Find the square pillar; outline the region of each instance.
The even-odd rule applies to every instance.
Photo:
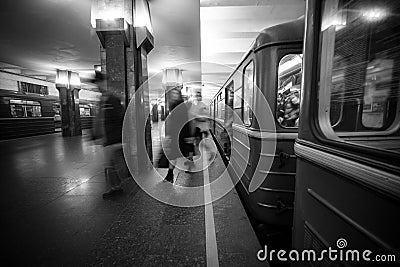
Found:
[[[64,70],[57,70],[56,87],[59,91],[60,104],[61,108],[62,128],[62,135],[66,137],[82,135],[79,104],[79,97],[80,83],[78,74],[70,71]]]

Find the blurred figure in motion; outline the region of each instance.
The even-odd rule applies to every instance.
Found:
[[[95,83],[99,86],[99,90],[102,92],[102,96],[100,104],[100,109],[95,120],[93,139],[102,138],[104,148],[105,162],[105,177],[107,186],[109,190],[103,194],[103,198],[108,198],[123,192],[121,185],[122,182],[119,171],[120,167],[123,163],[122,140],[122,129],[124,114],[124,110],[119,97],[110,92],[105,90],[105,77],[99,73],[96,73],[96,78]]]
[[[186,105],[182,97],[181,91],[177,89],[173,89],[168,92],[169,104],[169,108],[170,112],[166,118],[165,135],[164,146],[166,157],[169,162],[168,173],[166,177],[165,176],[165,181],[173,183],[174,179],[173,171],[179,157],[183,156],[187,157],[190,151],[192,151],[189,142],[191,136],[190,133],[190,127],[188,123],[188,110]]]
[[[196,146],[200,149],[201,147],[204,148],[207,153],[209,153],[209,160],[212,160],[215,155],[213,148],[210,144],[209,140],[205,140],[209,135],[210,125],[209,127],[208,112],[207,106],[202,101],[202,95],[201,91],[197,91],[191,105],[189,112],[193,118],[194,135],[196,140]]]

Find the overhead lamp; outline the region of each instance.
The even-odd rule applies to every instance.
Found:
[[[56,78],[56,87],[59,88],[64,87],[71,90],[76,89],[80,89],[81,85],[79,74],[79,73],[66,70],[61,70],[57,69]]]
[[[79,73],[75,72],[70,72],[69,80],[70,88],[73,89],[80,89],[81,83],[79,75]]]
[[[101,72],[102,70],[102,69],[101,65],[94,65],[95,72]]]
[[[56,76],[56,87],[63,87],[68,88],[69,81],[68,76],[68,71],[66,70],[61,70],[57,69]]]
[[[116,20],[122,17],[127,23],[132,24],[132,18],[131,14],[132,6],[132,0],[112,0],[114,1],[106,0],[92,0],[91,15],[91,24],[93,28],[97,29],[97,20],[101,20],[111,22]]]
[[[123,35],[124,39],[126,45],[129,46],[129,26],[132,25],[132,0],[115,0],[111,1],[107,0],[92,0],[91,17],[91,23],[93,28],[95,28],[97,34],[104,48],[105,46],[105,39],[104,35],[108,32],[119,32]]]
[[[147,0],[137,0],[135,1],[134,14],[134,27],[146,27],[148,31],[152,34],[153,34],[153,30],[152,26],[150,10],[149,4]]]
[[[367,9],[362,11],[362,15],[366,20],[370,21],[374,21],[379,20],[383,18],[387,15],[387,13],[384,9],[378,8],[370,8],[372,9]]]
[[[136,38],[137,48],[142,47],[148,54],[154,47],[154,41],[150,10],[148,0],[136,0],[134,10],[134,23]]]

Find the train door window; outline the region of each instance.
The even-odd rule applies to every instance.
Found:
[[[212,102],[212,110],[211,115],[214,119],[215,117],[215,111],[216,113],[215,104],[215,98]]]
[[[11,116],[14,117],[40,117],[42,116],[41,111],[41,106],[39,102],[35,101],[30,101],[15,99],[10,99],[10,106]]]
[[[89,116],[91,115],[90,111],[91,109],[89,105],[80,105],[80,116],[85,117]]]
[[[46,86],[24,82],[18,81],[18,86],[20,91],[28,93],[32,93],[44,95],[48,95],[48,87]]]
[[[215,98],[213,102],[214,110],[213,116],[215,120],[216,116],[217,118],[218,107],[217,102],[217,98]]]
[[[243,98],[242,96],[243,90],[241,85],[240,87],[236,88],[234,94],[233,108],[235,113],[234,122],[238,124],[242,124],[243,117],[242,114],[242,108]]]
[[[252,61],[244,68],[243,85],[243,121],[245,125],[251,125],[252,119],[253,102],[254,86],[254,62]]]
[[[56,121],[61,121],[61,108],[59,103],[53,103],[54,119]]]
[[[218,94],[217,99],[217,117],[219,118],[223,117],[221,115],[222,108],[221,103],[222,105],[221,100],[221,94],[222,93]]]
[[[226,109],[225,114],[227,119],[232,119],[233,117],[233,110],[234,92],[234,84],[232,80],[229,85],[225,88],[225,95],[226,99],[225,103],[226,105]]]
[[[219,109],[218,104],[219,96],[218,94],[214,101],[215,111],[215,118],[218,118],[219,116]]]
[[[225,117],[225,94],[221,94],[220,106],[221,108],[221,114],[220,119],[223,119],[224,121]]]
[[[41,117],[41,107],[39,102],[35,101],[26,101],[26,107],[25,105],[27,117]]]
[[[287,54],[281,58],[278,68],[278,84],[277,97],[276,114],[277,120],[281,126],[286,127],[298,127],[300,106],[300,96],[301,82],[302,54]]]
[[[340,0],[330,1],[326,0],[323,5],[323,14],[321,26],[320,57],[320,67],[319,122],[327,137],[354,143],[400,152],[399,142],[400,110],[399,96],[400,92],[400,22],[398,18],[400,14],[400,1],[394,0],[379,1],[373,4],[367,0]],[[394,141],[390,144],[389,139]]]
[[[226,105],[227,105],[231,108],[233,108],[234,92],[234,85],[233,80],[226,89]]]
[[[27,117],[25,116],[24,101],[22,100],[15,100],[11,99],[10,101],[10,105],[11,115],[13,117]]]

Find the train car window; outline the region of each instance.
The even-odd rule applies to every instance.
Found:
[[[18,81],[18,86],[19,90],[23,92],[39,94],[44,95],[48,95],[48,87],[46,86],[24,82]]]
[[[212,102],[212,109],[211,116],[214,120],[215,116],[216,109],[215,104],[215,98]]]
[[[245,125],[251,125],[252,119],[253,102],[254,86],[254,62],[252,61],[244,68],[243,85],[243,121]]]
[[[61,108],[59,103],[53,103],[54,119],[56,121],[61,121]]]
[[[219,101],[221,113],[220,115],[220,119],[223,119],[224,121],[225,117],[225,94],[221,94],[220,97],[220,103]]]
[[[84,117],[91,116],[91,109],[89,105],[79,105],[80,111],[80,116]]]
[[[276,116],[277,120],[281,126],[286,127],[298,127],[299,120],[300,102],[300,97],[302,66],[302,54],[289,54],[282,57],[279,63],[278,70],[278,86],[277,95]]]
[[[214,115],[214,101],[211,101],[210,108],[210,117],[212,117],[213,119]]]
[[[10,99],[10,106],[11,116],[14,117],[40,117],[42,116],[41,111],[41,106],[39,102],[35,101],[29,101],[17,99]]]
[[[320,57],[320,77],[319,112],[320,124],[328,137],[337,138],[354,143],[386,149],[400,151],[399,145],[395,146],[387,145],[388,136],[399,139],[400,113],[400,104],[399,100],[400,90],[400,19],[400,1],[394,0],[381,1],[373,3],[367,0],[338,0],[330,1],[326,0],[323,5],[323,15],[321,24]],[[371,135],[375,141],[371,141]]]
[[[242,95],[243,91],[242,87],[239,87],[235,89],[234,95],[233,108],[236,115],[234,117],[234,122],[238,124],[243,124],[242,118],[243,120],[242,113],[242,102],[243,104],[242,98],[243,100]]]
[[[222,97],[221,93],[220,93],[217,98],[217,104],[218,110],[218,114],[217,114],[219,119],[223,119],[223,108],[224,108],[223,106],[224,104],[221,98],[222,98]]]
[[[219,96],[218,94],[214,101],[215,109],[215,118],[218,118],[219,116],[219,111],[218,104]]]

